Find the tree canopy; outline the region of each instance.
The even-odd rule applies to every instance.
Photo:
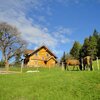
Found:
[[[79,57],[80,50],[81,48],[81,44],[77,41],[75,41],[72,48],[71,47],[70,53],[74,58],[78,59]]]
[[[77,59],[81,57],[90,56],[92,56],[94,60],[95,59],[97,55],[100,59],[100,36],[99,32],[96,31],[98,30],[94,29],[93,34],[90,36],[85,38],[84,41],[83,45],[81,47],[81,44],[79,42],[75,41],[70,51],[70,53],[73,57]]]
[[[83,53],[83,57],[86,56],[92,56],[94,59],[96,56],[100,56],[98,55],[99,47],[99,42],[98,44],[99,40],[99,33],[95,30],[94,29],[93,35],[89,36],[89,37],[84,39],[84,43],[83,44],[81,53]]]
[[[21,34],[16,27],[14,27],[6,23],[0,23],[0,49],[2,53],[2,60],[6,62],[7,63],[9,63],[9,60],[16,55],[20,53],[22,53],[26,46],[26,41],[21,38]]]

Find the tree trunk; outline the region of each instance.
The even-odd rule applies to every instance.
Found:
[[[4,61],[6,70],[8,73],[9,69],[9,62],[6,55],[4,50],[2,50],[2,61]]]
[[[6,61],[4,60],[6,59],[4,51],[2,49],[2,61]]]
[[[5,62],[5,66],[7,73],[9,70],[9,61],[7,59]]]

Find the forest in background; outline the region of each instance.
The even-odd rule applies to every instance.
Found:
[[[65,53],[65,51],[61,59],[62,60],[65,55],[66,59],[79,59],[80,57],[91,56],[93,59],[94,60],[98,57],[100,60],[100,34],[95,28],[94,31],[92,34],[93,35],[89,35],[91,36],[85,38],[84,41],[83,45],[82,43],[81,45],[79,41],[75,41],[72,47],[73,48],[71,48],[69,53]]]

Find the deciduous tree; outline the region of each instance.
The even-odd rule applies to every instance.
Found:
[[[6,23],[0,23],[0,49],[2,53],[2,61],[5,61],[5,64],[8,69],[9,65],[9,60],[13,57],[19,52],[17,51],[21,51],[18,53],[22,53],[26,46],[26,42],[21,38],[21,34],[17,29],[17,28],[10,25]]]

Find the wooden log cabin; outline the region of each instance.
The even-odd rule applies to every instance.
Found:
[[[45,46],[42,46],[37,49],[35,50],[25,50],[24,55],[25,55],[24,64],[29,67],[52,67],[56,65],[57,61],[57,57]]]

